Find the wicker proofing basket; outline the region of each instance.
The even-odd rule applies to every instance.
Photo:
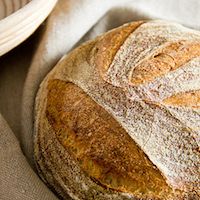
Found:
[[[55,5],[57,1],[58,0],[0,0],[0,56],[6,53],[18,45],[31,35],[45,19],[49,14]]]

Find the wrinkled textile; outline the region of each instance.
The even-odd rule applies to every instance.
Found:
[[[33,153],[33,143],[34,103],[34,99],[40,83],[46,74],[52,69],[62,56],[66,54],[80,44],[92,38],[124,23],[137,20],[148,19],[165,19],[178,22],[188,27],[199,30],[200,28],[200,0],[106,0],[59,0],[53,11],[34,34],[30,38],[13,50],[0,58],[0,157],[0,200],[31,200],[35,199],[40,200],[45,200],[58,199],[54,193],[48,188],[38,176],[34,166]]]

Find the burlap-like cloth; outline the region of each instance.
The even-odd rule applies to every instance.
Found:
[[[35,95],[39,85],[44,77],[54,66],[62,56],[79,44],[108,30],[130,21],[144,19],[153,19],[158,18],[171,20],[179,22],[186,26],[196,29],[200,28],[200,0],[59,0],[53,11],[47,19],[33,35],[22,44],[10,52],[0,58],[0,200],[30,200],[35,199],[40,200],[45,200],[58,199],[39,178],[34,168],[33,155],[33,125],[34,121],[33,112]]]

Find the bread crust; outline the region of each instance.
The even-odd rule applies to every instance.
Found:
[[[63,81],[57,80],[50,80],[48,86],[46,113],[47,120],[54,130],[56,136],[60,143],[72,156],[77,162],[77,163],[86,174],[104,187],[120,192],[132,193],[136,196],[142,193],[147,196],[150,195],[158,196],[163,198],[172,193],[171,188],[166,184],[166,180],[162,176],[157,168],[152,164],[144,153],[110,114],[107,113],[101,106],[96,103],[83,91],[77,86],[74,84]]]
[[[123,28],[119,28],[114,31],[111,31],[105,34],[97,40],[97,42],[95,46],[96,54],[93,56],[95,56],[95,60],[96,66],[100,67],[99,68],[99,70],[102,76],[106,73],[109,68],[110,64],[111,64],[114,57],[120,47],[130,34],[135,30],[142,24],[145,22],[143,21],[139,21],[134,23],[124,25]]]
[[[160,49],[157,53],[147,60],[146,60],[134,68],[131,79],[132,84],[137,85],[143,84],[154,80],[158,77],[162,76],[181,67],[187,62],[196,57],[200,56],[200,43],[195,41],[190,42],[186,41],[180,41],[172,43],[162,49]]]
[[[199,150],[200,126],[200,113],[198,109],[196,100],[192,100],[191,104],[178,101],[177,93],[186,93],[200,89],[200,71],[197,66],[200,64],[199,57],[199,48],[200,34],[173,23],[158,21],[153,21],[145,23],[139,23],[123,26],[108,33],[103,41],[104,35],[90,41],[71,52],[68,56],[64,57],[48,75],[41,85],[36,99],[35,120],[35,158],[39,171],[47,182],[63,197],[68,194],[75,199],[170,199],[198,199],[200,196]],[[89,177],[77,162],[75,157],[70,154],[69,148],[63,146],[59,140],[56,137],[57,131],[62,130],[61,126],[56,130],[54,126],[55,122],[50,122],[47,113],[47,106],[49,99],[49,91],[55,89],[55,85],[51,88],[50,83],[54,80],[58,80],[66,83],[71,82],[84,91],[95,102],[105,109],[123,128],[132,140],[138,145],[151,161],[160,171],[166,179],[167,184],[173,189],[172,194],[166,193],[166,197],[151,195],[137,194],[105,188],[100,184]],[[167,64],[171,65],[169,56],[171,51],[170,47],[174,44],[179,44],[178,41],[186,41],[186,44],[193,44],[188,46],[184,46],[188,52],[183,52],[184,57],[181,62],[178,58],[182,54],[176,50],[173,67],[169,70],[165,70]],[[155,69],[155,75],[147,79],[146,72],[142,72],[143,66],[148,66],[148,61],[155,67],[157,62],[163,62],[164,70],[160,74]],[[117,42],[113,49],[107,38],[115,33],[123,36],[115,37],[112,42]],[[162,57],[155,61],[151,61],[152,57],[161,54],[158,52],[164,52],[167,56]],[[130,30],[128,37],[125,29],[130,26],[131,31],[133,27],[137,27],[132,33]],[[108,55],[103,53],[105,46],[107,51],[115,52]],[[142,81],[134,81],[138,76],[142,76]],[[148,67],[144,67],[148,72]],[[183,84],[177,86],[179,82]],[[73,96],[73,90],[70,94]],[[194,99],[198,99],[198,95]]]

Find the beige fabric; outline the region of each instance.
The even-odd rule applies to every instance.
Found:
[[[108,30],[129,21],[141,19],[160,18],[178,21],[183,24],[196,29],[200,29],[200,4],[199,0],[139,0],[108,0],[104,1],[100,0],[59,0],[54,10],[48,18],[33,35],[24,43],[15,49],[0,58],[0,150],[0,200],[20,199],[58,199],[46,186],[39,178],[34,170],[33,153],[33,114],[34,98],[41,80],[60,58],[75,46]]]
[[[25,199],[56,199],[56,198],[39,179],[27,162],[25,157],[24,157],[19,145],[18,141],[8,126],[5,120],[0,115],[0,133],[1,131],[0,140],[0,156],[1,160],[0,181],[1,188],[0,191],[0,199],[20,199],[18,200]]]

